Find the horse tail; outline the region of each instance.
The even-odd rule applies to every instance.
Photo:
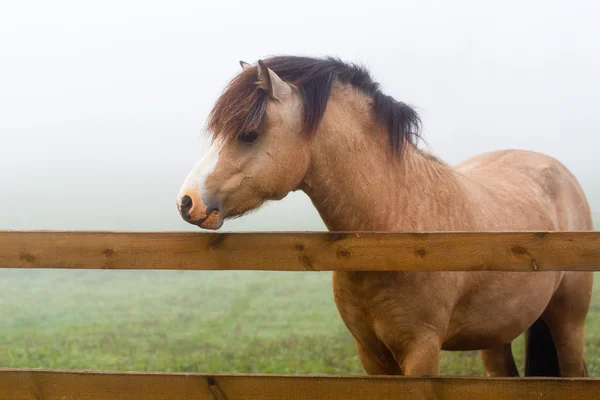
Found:
[[[560,368],[556,348],[551,336],[550,331],[546,323],[539,317],[527,331],[525,335],[526,354],[525,355],[525,376],[560,377]]]

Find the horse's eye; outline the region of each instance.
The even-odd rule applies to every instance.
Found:
[[[250,132],[245,132],[239,135],[238,138],[241,141],[245,143],[253,143],[258,137],[258,133],[254,131],[248,131]]]

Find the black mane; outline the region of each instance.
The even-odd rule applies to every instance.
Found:
[[[321,59],[317,58],[289,56],[279,56],[265,59],[264,63],[285,81],[293,84],[298,88],[302,98],[304,111],[304,132],[309,135],[316,130],[322,118],[335,81],[352,86],[373,99],[373,110],[375,118],[387,129],[391,145],[394,150],[401,150],[405,143],[415,143],[420,137],[421,122],[417,113],[409,105],[398,101],[382,92],[378,83],[373,80],[366,68],[330,57]],[[236,135],[244,131],[257,129],[264,115],[267,98],[266,93],[257,87],[257,68],[253,67],[245,70],[232,81],[217,102],[210,115],[208,126],[216,135],[230,134]]]

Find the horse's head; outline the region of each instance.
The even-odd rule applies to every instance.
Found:
[[[212,136],[212,147],[193,169],[182,186],[177,201],[178,209],[185,220],[206,229],[219,229],[226,218],[236,217],[255,209],[268,200],[278,200],[300,187],[313,195],[315,181],[323,179],[322,173],[326,170],[331,173],[333,164],[348,161],[363,163],[361,168],[371,165],[388,152],[385,136],[377,135],[376,131],[386,132],[392,150],[399,152],[419,137],[420,118],[411,107],[384,94],[365,68],[331,58],[321,59],[305,57],[283,56],[270,58],[254,67],[242,62],[243,71],[233,79],[217,101],[209,116],[207,127]]]
[[[266,201],[282,199],[290,192],[297,189],[309,166],[309,141],[306,135],[301,135],[305,125],[302,98],[296,86],[283,80],[260,60],[257,67],[241,62],[243,71],[234,79],[217,101],[211,113],[207,126],[212,135],[212,146],[191,171],[184,182],[177,199],[177,205],[183,220],[206,229],[219,229],[225,219],[239,216],[257,208]]]

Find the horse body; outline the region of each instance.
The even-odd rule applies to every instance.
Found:
[[[563,165],[553,158],[534,152],[515,150],[497,151],[476,156],[453,168],[411,146],[407,148],[401,159],[391,163],[386,157],[386,143],[376,134],[377,126],[366,126],[376,132],[345,133],[355,139],[345,140],[332,132],[339,130],[338,115],[362,115],[355,111],[356,104],[346,104],[341,99],[324,115],[323,127],[328,133],[313,139],[315,150],[311,157],[316,168],[305,177],[305,188],[330,231],[422,231],[593,230],[590,210],[582,190],[576,180]],[[362,362],[370,373],[436,374],[439,349],[454,350],[484,350],[482,357],[489,376],[517,375],[509,344],[540,317],[561,285],[578,287],[566,304],[581,312],[557,321],[555,330],[562,330],[561,326],[583,325],[589,305],[593,275],[587,272],[565,273],[559,271],[538,273],[489,272],[409,272],[377,273],[333,272],[334,297],[342,319],[357,340]],[[564,357],[572,357],[574,351],[583,357],[583,335],[565,353]],[[427,365],[401,360],[413,351],[428,355],[420,357]],[[365,122],[346,117],[350,126],[365,126]],[[582,372],[580,365],[563,374],[576,376]],[[429,337],[426,344],[415,345],[415,339]],[[369,148],[369,152],[352,150]],[[374,167],[378,162],[386,167]]]
[[[482,356],[489,376],[517,375],[509,344],[540,318],[561,286],[557,298],[563,299],[545,314],[557,335],[570,335],[564,330],[583,325],[591,296],[592,272],[558,272],[536,273],[494,272],[462,272],[422,273],[418,272],[376,273],[333,272],[333,284],[336,303],[345,323],[356,338],[363,363],[369,372],[376,374],[405,373],[436,374],[437,350],[485,350]],[[502,230],[592,230],[589,208],[578,184],[565,167],[555,160],[542,154],[522,151],[500,151],[480,155],[457,166],[442,179],[454,174],[459,189],[453,202],[446,194],[447,212],[441,212],[438,201],[436,210],[419,216],[419,230],[497,231]],[[417,350],[427,354],[425,370],[403,371],[401,358],[419,337],[428,337],[430,343]],[[410,231],[414,226],[403,226],[402,220],[389,220],[388,226],[371,226],[371,230],[396,231]],[[570,358],[575,350],[583,357],[583,335],[574,348],[559,349],[559,357]],[[580,364],[563,374],[578,376],[584,367]],[[335,225],[334,230],[355,230],[351,224]],[[408,196],[391,197],[402,204]],[[573,296],[567,296],[572,288],[577,288]],[[559,313],[561,319],[553,318],[552,313]],[[463,201],[472,205],[460,207]],[[577,312],[568,316],[569,309]],[[407,157],[420,157],[418,153]]]
[[[217,143],[186,179],[177,201],[183,219],[207,229],[218,229],[226,218],[242,215],[268,200],[280,199],[293,190],[303,190],[310,198],[330,231],[479,231],[518,230],[593,230],[591,214],[584,194],[575,177],[556,160],[538,153],[510,150],[480,154],[452,168],[413,145],[418,117],[411,108],[383,94],[364,70],[335,61],[288,57],[271,59],[255,68],[243,63],[244,70],[219,99],[208,122]],[[593,274],[588,272],[541,272],[521,273],[487,272],[333,272],[333,293],[341,317],[356,340],[359,357],[368,374],[437,375],[440,350],[480,350],[487,376],[518,376],[511,349],[511,341],[528,330],[527,373],[569,376],[584,376],[583,329],[590,302]]]

